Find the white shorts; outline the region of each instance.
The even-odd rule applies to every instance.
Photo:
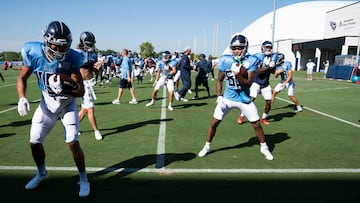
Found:
[[[93,108],[94,106],[94,102],[96,99],[96,97],[93,86],[95,84],[93,79],[89,80],[87,80],[83,81],[84,85],[85,92],[84,95],[81,100],[81,107],[86,109]]]
[[[261,88],[259,84],[254,82],[254,84],[253,82],[250,88],[250,95],[252,98],[256,98],[259,93],[261,92],[262,96],[263,96],[264,100],[271,100],[272,96],[272,93],[271,86],[269,85],[263,88]]]
[[[35,111],[32,119],[32,123],[30,131],[30,143],[36,144],[44,142],[45,138],[54,126],[60,116],[64,129],[64,138],[66,143],[70,143],[70,142],[78,140],[78,132],[79,122],[78,117],[77,104],[74,98],[71,103],[66,106],[58,113],[51,113],[47,108],[45,102],[41,100],[39,105]]]
[[[274,91],[279,92],[281,92],[283,89],[288,88],[288,96],[294,96],[294,90],[295,88],[293,84],[291,84],[287,83],[286,86],[282,86],[282,83],[278,83],[274,89]]]
[[[177,71],[174,77],[174,82],[177,82],[180,78],[181,73],[180,70],[177,70]]]
[[[307,74],[312,74],[313,72],[313,68],[307,68]]]
[[[224,116],[228,113],[229,113],[232,108],[237,108],[245,115],[249,122],[254,122],[259,120],[258,110],[253,102],[246,104],[244,103],[231,101],[225,98],[224,97],[223,103],[218,103],[214,111],[213,116],[215,119],[219,120],[223,120]]]
[[[166,83],[166,86],[169,92],[173,92],[174,90],[174,83],[173,79],[167,79],[164,77],[160,77],[160,78],[157,82],[154,88],[155,90],[159,90],[160,88],[161,87],[165,85]]]

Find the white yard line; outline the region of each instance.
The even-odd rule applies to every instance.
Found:
[[[356,127],[360,128],[360,125],[358,124],[353,123],[337,117],[314,109],[310,108],[306,106],[303,106],[303,108],[308,110],[319,114],[326,117],[342,122]],[[288,103],[293,104],[293,102],[288,100],[277,97],[276,97],[277,99]]]
[[[163,168],[159,169],[147,168],[112,168],[92,167],[88,167],[85,169],[89,172],[105,171],[108,172],[132,172],[155,173],[262,173],[260,174],[267,173],[360,173],[360,168],[321,168],[317,169],[305,168],[295,168],[279,169],[274,168],[264,169],[250,169],[252,168],[247,169],[243,168],[235,169],[186,169],[182,168],[176,169],[167,169]],[[28,170],[35,171],[38,169],[34,166],[0,166],[0,170],[19,170],[26,171]],[[77,171],[77,167],[55,167],[47,166],[47,171]]]
[[[163,96],[161,108],[160,124],[158,140],[157,149],[157,155],[156,164],[156,168],[159,168],[164,169],[165,165],[165,146],[166,128],[166,110],[167,112],[166,103],[166,92],[167,88],[163,87]]]

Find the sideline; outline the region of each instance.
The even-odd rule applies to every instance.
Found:
[[[322,168],[318,169],[302,168],[272,169],[240,169],[242,168],[236,169],[186,169],[182,168],[176,169],[167,169],[163,168],[159,169],[149,168],[112,168],[90,167],[86,167],[87,172],[96,172],[100,171],[113,172],[131,172],[154,173],[262,173],[260,174],[267,173],[360,173],[360,168]],[[0,166],[0,170],[22,170],[24,171],[28,170],[35,171],[38,169],[34,166]],[[47,166],[47,171],[77,171],[77,167],[52,167]]]

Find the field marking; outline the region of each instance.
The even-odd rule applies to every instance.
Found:
[[[13,84],[1,85],[0,88],[3,88],[12,86],[16,86],[16,83]],[[26,83],[33,83],[38,81],[36,80],[31,80],[33,81],[29,81]]]
[[[319,114],[326,117],[342,122],[356,127],[360,128],[360,125],[358,124],[353,123],[337,117],[335,116],[330,115],[326,113],[322,112],[319,111],[305,106],[302,107],[308,110]],[[278,99],[282,101],[286,102],[290,104],[293,104],[293,102],[286,99],[283,99],[279,97],[275,97]]]
[[[274,169],[275,168],[255,169],[250,168],[248,169],[243,168],[235,169],[186,169],[182,168],[174,169],[168,169],[162,168],[158,169],[156,168],[113,168],[91,167],[87,167],[85,171],[92,172],[104,171],[109,172],[131,172],[154,173],[360,173],[360,168],[318,168],[320,169],[302,168]],[[32,166],[0,166],[0,170],[18,170],[25,171],[29,170],[36,171],[38,167]],[[48,166],[45,168],[49,171],[77,171],[77,167],[54,167]]]
[[[303,89],[298,89],[295,91],[300,92],[312,92],[325,91],[340,90],[346,89],[350,89],[352,87],[334,87],[330,88],[319,88]]]
[[[165,155],[164,157],[165,151],[165,146],[166,128],[166,120],[165,122],[166,116],[166,110],[167,112],[166,103],[166,89],[168,88],[163,87],[163,96],[161,108],[160,124],[159,131],[157,147],[157,153],[156,164],[156,168],[164,169],[165,163]]]
[[[8,112],[6,111],[10,111],[18,108],[17,107],[16,105],[15,107],[11,107],[11,108],[0,111],[0,115],[2,113]],[[39,100],[41,99],[37,99],[32,101],[29,103],[37,102],[41,101]]]

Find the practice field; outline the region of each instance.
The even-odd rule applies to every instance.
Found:
[[[260,147],[251,125],[246,121],[242,126],[235,123],[240,111],[233,110],[218,127],[217,134],[212,143],[212,152],[201,159],[196,155],[204,145],[207,129],[211,121],[216,99],[215,92],[215,81],[209,80],[212,97],[208,98],[204,88],[199,92],[200,100],[191,100],[195,93],[185,95],[190,101],[185,103],[174,101],[172,113],[167,110],[167,91],[160,90],[155,105],[151,107],[144,107],[150,99],[153,86],[148,76],[141,85],[134,82],[136,96],[139,102],[135,105],[129,104],[130,92],[125,90],[119,106],[111,104],[118,91],[118,78],[101,86],[96,86],[97,97],[95,110],[98,125],[104,138],[101,142],[96,140],[86,117],[80,124],[80,142],[85,154],[87,169],[91,186],[91,195],[81,200],[78,196],[78,175],[70,152],[63,139],[63,130],[60,120],[45,140],[46,160],[49,178],[33,191],[25,191],[24,186],[34,176],[36,169],[28,143],[32,114],[39,103],[40,95],[34,75],[28,81],[27,99],[31,102],[31,111],[26,117],[19,117],[17,110],[18,99],[15,85],[16,77],[19,72],[15,70],[1,70],[6,82],[0,82],[0,172],[1,202],[189,202],[360,202],[359,186],[360,182],[360,119],[359,112],[360,96],[360,86],[351,82],[323,79],[322,73],[315,73],[312,81],[306,80],[305,72],[294,72],[294,78],[296,85],[295,95],[303,107],[303,112],[295,113],[286,91],[280,93],[272,107],[268,118],[270,125],[263,125],[266,138],[274,157],[274,161],[267,161],[259,151]],[[261,115],[263,111],[264,101],[260,94],[255,102]],[[274,88],[279,80],[271,77],[271,84]]]

